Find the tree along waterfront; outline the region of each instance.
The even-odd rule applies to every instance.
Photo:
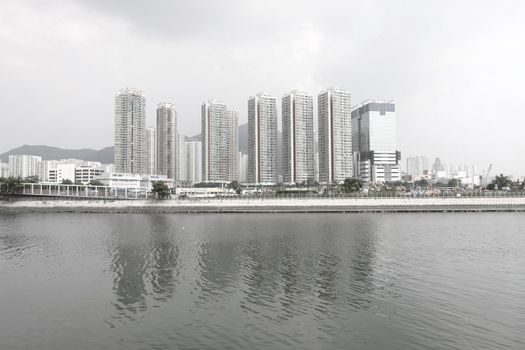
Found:
[[[262,187],[241,185],[237,182],[231,184],[223,192],[211,191],[202,197],[239,198],[383,198],[436,197],[525,197],[523,182],[513,182],[503,175],[498,175],[486,189],[479,186],[475,188],[469,188],[462,186],[457,182],[452,186],[432,186],[426,181],[417,181],[411,184],[398,182],[394,183],[378,184],[366,187],[359,179],[349,178],[340,184],[335,183],[326,185],[307,186],[303,185],[295,186],[286,186]],[[120,188],[104,186],[99,182],[93,182],[87,185],[38,183],[38,179],[31,178],[25,179],[9,177],[11,178],[0,178],[0,196],[12,198],[18,196],[59,197],[97,199],[156,199],[160,200],[172,198],[181,199],[199,197],[190,195],[177,196],[177,188],[169,189],[165,183],[156,181],[152,189],[144,188]],[[203,187],[201,183],[194,187]]]

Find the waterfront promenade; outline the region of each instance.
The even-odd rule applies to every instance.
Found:
[[[356,212],[479,212],[502,211],[525,211],[525,197],[467,197],[379,198],[370,198],[254,198],[224,199],[215,198],[205,199],[142,200],[36,200],[0,201],[0,213],[43,212],[75,212],[98,213],[241,213],[246,212],[263,213],[282,212],[286,213],[329,212],[351,213]]]

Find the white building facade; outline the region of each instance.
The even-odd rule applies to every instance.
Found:
[[[175,108],[173,104],[164,102],[158,104],[157,111],[157,175],[164,175],[171,179],[176,179],[177,175],[177,116]]]
[[[177,133],[176,155],[177,161],[176,160],[177,166],[177,175],[175,180],[179,182],[188,182],[187,157],[186,136],[181,133]]]
[[[147,172],[147,155],[146,142],[145,119],[145,98],[141,91],[135,89],[127,88],[120,91],[115,98],[115,160],[114,165],[117,172],[137,174],[143,174]]]
[[[186,141],[186,161],[187,179],[188,183],[193,184],[202,182],[202,176],[201,170],[202,166],[201,162],[202,152],[202,143],[199,141]]]
[[[9,175],[9,165],[8,163],[4,163],[0,162],[0,178],[7,178]]]
[[[92,181],[106,173],[113,173],[113,165],[104,165],[97,162],[84,162],[75,168],[75,183],[80,183],[86,185]]]
[[[345,179],[353,176],[352,142],[351,97],[350,92],[336,88],[330,88],[318,94],[318,136],[319,170],[319,182],[324,184],[333,182],[342,183]]]
[[[146,131],[147,158],[147,174],[151,175],[155,175],[157,172],[157,146],[156,129],[152,127],[148,127]]]
[[[239,182],[242,183],[248,183],[253,184],[254,182],[249,181],[249,157],[248,155],[241,152],[239,152]],[[268,185],[270,183],[263,183],[264,186],[264,184]]]
[[[313,101],[312,95],[298,90],[293,91],[284,95],[282,99],[282,129],[283,173],[283,182],[289,184],[303,183],[315,180],[315,159],[314,136]]]
[[[9,170],[9,176],[14,177],[19,177],[23,179],[32,176],[39,177],[39,163],[43,159],[39,156],[27,155],[10,155],[8,164]]]
[[[236,111],[229,110],[227,105],[223,103],[215,101],[210,101],[202,104],[201,111],[202,122],[201,126],[202,148],[202,182],[214,183],[217,182],[230,182],[234,180],[238,180],[238,117]]]
[[[248,182],[252,184],[272,185],[277,184],[277,112],[276,99],[267,94],[261,93],[248,99],[248,137],[247,174],[243,174],[242,161],[241,162],[241,174],[247,176],[240,176],[241,182]]]
[[[352,139],[354,154],[354,175],[367,183],[380,183],[398,181],[401,179],[400,165],[400,153],[397,149],[396,121],[395,106],[394,101],[374,100],[369,100],[352,109],[352,125],[353,135]]]
[[[55,183],[61,183],[66,180],[72,182],[70,183],[75,183],[75,175],[76,163],[71,163],[63,162],[65,163],[58,162],[53,168],[49,169],[48,176],[48,182]]]

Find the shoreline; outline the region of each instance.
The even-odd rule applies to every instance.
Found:
[[[321,198],[299,199],[237,199],[163,200],[68,200],[40,200],[0,201],[0,214],[34,213],[36,212],[69,213],[395,213],[418,212],[525,212],[525,198],[468,198],[464,197],[450,198],[431,197],[429,198],[341,198],[331,199]]]

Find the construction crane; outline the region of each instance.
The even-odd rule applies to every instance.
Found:
[[[482,189],[486,188],[487,183],[492,166],[492,164],[490,164],[490,165],[485,176],[485,178],[482,178],[481,187]]]

